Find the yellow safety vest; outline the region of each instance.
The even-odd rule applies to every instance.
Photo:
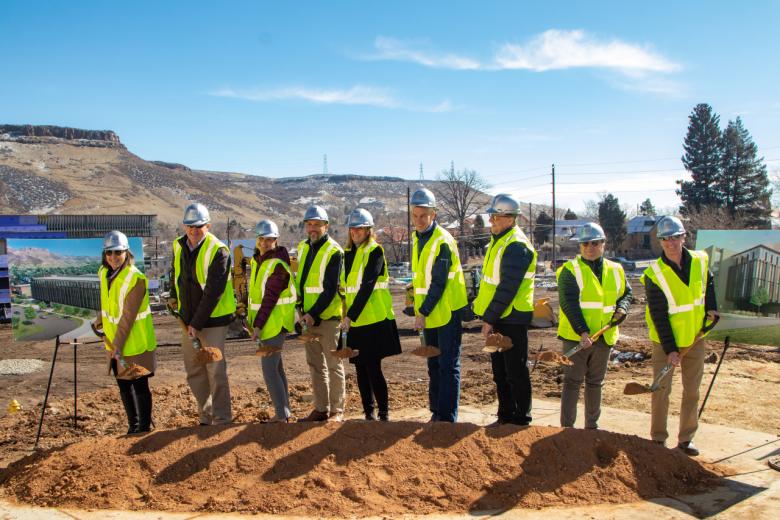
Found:
[[[579,302],[582,313],[591,335],[608,324],[615,311],[618,298],[625,292],[626,283],[624,270],[620,264],[603,258],[602,274],[601,280],[597,279],[590,267],[582,260],[581,255],[577,255],[574,259],[570,260],[558,269],[556,273],[556,280],[558,280],[563,269],[569,270],[574,276],[579,289]],[[567,316],[561,308],[557,335],[563,338],[574,341],[579,341],[580,337],[574,330]],[[603,333],[603,337],[607,345],[614,346],[619,336],[619,331],[617,325]]]
[[[264,260],[259,268],[254,257],[250,261],[250,283],[248,295],[248,324],[252,327],[263,300],[267,280],[274,271],[277,265],[281,265],[289,274],[288,285],[281,293],[266,322],[261,330],[260,339],[265,340],[277,335],[284,329],[288,332],[294,331],[295,313],[295,306],[297,299],[295,287],[291,270],[287,263],[278,258]]]
[[[200,247],[196,261],[196,278],[201,288],[205,288],[207,280],[209,267],[219,249],[224,249],[229,252],[227,246],[220,241],[211,233],[207,233]],[[219,300],[210,317],[214,318],[232,314],[236,311],[236,302],[232,286],[232,269],[228,274],[225,286]],[[179,285],[179,281],[181,270],[181,257],[182,247],[179,240],[183,237],[178,237],[173,243],[174,265],[174,283],[176,284],[178,305],[181,309],[181,289]]]
[[[329,235],[327,240],[318,250],[312,262],[305,281],[301,279],[307,256],[310,250],[309,244],[304,240],[298,246],[298,269],[296,279],[296,287],[300,298],[302,296],[303,312],[307,313],[316,302],[319,296],[324,290],[323,282],[327,265],[334,254],[343,253],[342,249]],[[322,320],[342,317],[342,307],[341,298],[337,291],[329,304],[318,317]]]
[[[425,328],[435,328],[443,326],[449,322],[453,311],[461,309],[468,304],[465,281],[459,257],[457,244],[451,235],[436,223],[431,235],[422,250],[418,252],[418,242],[417,233],[414,234],[413,241],[412,264],[414,295],[414,307],[416,314],[424,301],[431,283],[433,265],[443,244],[447,244],[450,250],[451,264],[444,292],[434,308],[426,319]]]
[[[509,315],[513,309],[526,312],[533,312],[534,283],[537,254],[530,242],[524,233],[517,225],[511,230],[497,240],[492,236],[487,253],[483,261],[482,276],[477,297],[473,303],[474,313],[479,316],[483,316],[492,301],[501,279],[501,266],[504,253],[509,245],[516,242],[522,243],[533,253],[533,258],[516,293],[511,305],[508,305],[501,316],[502,319]]]
[[[395,318],[392,306],[392,297],[389,290],[387,265],[385,260],[383,273],[378,278],[369,298],[357,319],[351,323],[354,327],[368,325],[389,319]],[[384,261],[384,252],[381,246],[374,240],[370,239],[359,246],[355,252],[354,258],[350,268],[350,272],[345,275],[342,269],[342,284],[345,288],[347,310],[351,307],[362,284],[363,274],[368,262],[370,255],[376,248],[380,248]]]
[[[126,296],[140,281],[147,288],[147,278],[133,265],[126,265],[115,277],[109,289],[108,278],[108,270],[102,265],[97,272],[100,282],[101,306],[101,316],[104,332],[108,340],[113,343],[124,308]],[[148,289],[145,293],[131,329],[122,348],[122,356],[135,356],[147,351],[153,351],[157,346],[149,303]],[[107,344],[105,349],[110,350]]]
[[[708,273],[708,254],[704,251],[689,251],[691,258],[689,278],[689,284],[686,286],[672,268],[660,258],[645,270],[640,280],[644,286],[647,277],[662,290],[668,303],[668,314],[677,348],[685,348],[692,345],[696,336],[703,326],[705,314],[705,297]],[[650,339],[655,342],[660,342],[656,327],[651,317],[649,307],[646,306],[645,316],[649,331]]]

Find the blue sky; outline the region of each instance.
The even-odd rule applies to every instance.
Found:
[[[697,233],[696,249],[703,249],[712,245],[729,250],[733,253],[739,253],[757,245],[761,244],[776,248],[780,246],[780,230],[741,230],[737,231],[729,230],[704,230]]]
[[[93,256],[99,259],[101,255],[103,239],[97,238],[85,238],[83,239],[7,239],[9,251],[25,248],[37,248],[48,249],[50,252],[66,256]],[[142,239],[138,237],[129,237],[130,248],[136,257],[143,258],[143,248]]]
[[[556,163],[559,206],[577,208],[607,190],[632,207],[648,196],[660,207],[678,204],[673,182],[684,175],[679,158],[690,112],[698,102],[711,103],[723,123],[740,115],[766,159],[770,173],[780,170],[780,74],[779,3],[718,1],[668,2],[352,2],[32,2],[4,1],[0,22],[4,43],[0,104],[1,122],[63,125],[116,131],[129,150],[146,159],[180,162],[194,168],[240,172],[277,177],[320,173],[326,153],[330,172],[417,177],[421,162],[427,179],[448,167],[477,169],[493,186],[493,192],[510,191],[526,201],[550,204],[549,165]]]

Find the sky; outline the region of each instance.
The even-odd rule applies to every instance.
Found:
[[[537,2],[400,1],[396,2],[175,2],[74,2],[5,0],[0,18],[4,47],[0,86],[0,123],[43,124],[114,130],[130,151],[145,159],[178,162],[194,168],[278,177],[323,173],[325,154],[329,173],[419,177],[421,163],[426,180],[450,167],[474,169],[492,186],[491,193],[509,192],[530,203],[551,204],[551,167],[555,163],[557,206],[582,210],[585,202],[609,191],[630,209],[649,197],[659,209],[678,205],[674,180],[687,177],[680,160],[689,115],[697,103],[710,103],[723,125],[740,115],[772,173],[780,171],[780,38],[780,1]]]
[[[729,230],[702,230],[697,233],[696,249],[703,249],[713,245],[730,251],[734,254],[742,252],[755,246],[761,244],[776,248],[780,247],[780,230],[741,230],[737,231]]]
[[[13,238],[7,240],[9,251],[17,250],[25,248],[39,248],[46,249],[53,253],[64,256],[93,256],[99,258],[102,252],[103,239],[99,238],[65,239],[17,239]],[[137,237],[128,237],[130,249],[136,257],[143,258],[143,248],[142,239]]]

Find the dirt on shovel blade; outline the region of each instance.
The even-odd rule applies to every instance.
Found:
[[[556,363],[560,365],[571,366],[573,365],[573,362],[568,358],[560,353],[550,351],[546,351],[541,353],[537,356],[537,360],[541,362],[545,362]]]
[[[196,358],[198,362],[203,363],[209,363],[221,361],[223,358],[222,352],[218,348],[214,347],[201,347],[196,354]]]
[[[282,351],[282,349],[277,347],[261,346],[255,351],[255,355],[261,357],[267,357]]]
[[[623,392],[626,395],[636,395],[646,393],[650,393],[650,390],[648,386],[638,383],[634,382],[630,382],[625,385]]]
[[[341,349],[330,350],[331,354],[338,358],[343,359],[348,359],[356,357],[359,355],[359,352],[348,347],[344,347]]]
[[[426,358],[434,357],[440,355],[441,351],[438,347],[430,346],[419,346],[410,352],[414,355]]]
[[[117,379],[128,380],[133,380],[152,374],[149,370],[142,366],[134,363],[129,363],[126,369],[120,371],[118,375],[117,374]]]

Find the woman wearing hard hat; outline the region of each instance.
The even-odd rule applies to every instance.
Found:
[[[290,258],[286,248],[278,245],[279,230],[276,224],[269,220],[262,220],[255,226],[256,248],[252,258],[248,292],[248,323],[258,344],[257,354],[261,356],[261,366],[264,379],[274,407],[275,414],[271,422],[292,422],[288,386],[281,355],[281,350],[286,334],[294,331],[296,292],[290,265]]]
[[[376,420],[374,401],[381,421],[389,420],[387,384],[381,368],[382,358],[402,353],[392,305],[392,298],[389,290],[387,268],[383,249],[375,240],[373,217],[366,209],[353,210],[349,218],[349,237],[345,254],[345,267],[342,273],[342,284],[346,293],[346,315],[341,324],[342,331],[347,331],[347,347],[358,351],[358,356],[350,360],[356,367],[358,385],[366,420]]]
[[[121,397],[128,419],[128,434],[150,432],[152,424],[152,397],[147,379],[152,376],[156,367],[155,349],[157,345],[150,310],[147,278],[135,266],[127,237],[119,231],[111,231],[103,239],[102,265],[98,271],[101,299],[101,310],[93,324],[93,329],[104,337],[106,348],[111,352],[110,369],[116,377]]]

